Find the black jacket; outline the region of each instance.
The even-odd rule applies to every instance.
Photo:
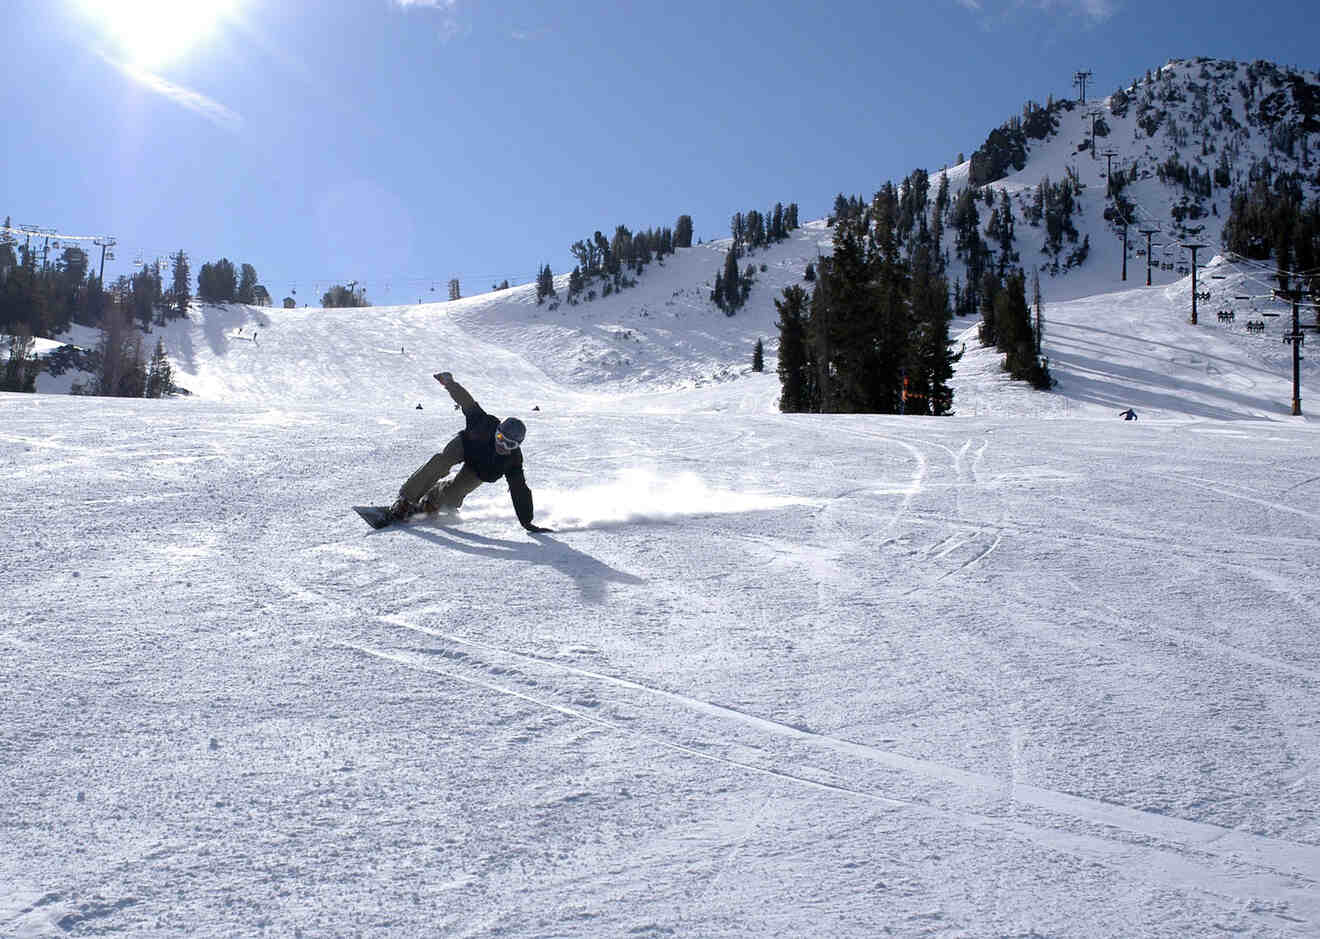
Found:
[[[521,447],[503,456],[495,450],[495,434],[501,419],[486,413],[465,389],[455,381],[450,381],[446,389],[462,409],[466,419],[466,427],[461,433],[464,452],[464,465],[485,483],[495,482],[502,477],[506,479],[514,508],[520,524],[527,526],[531,524],[534,512],[532,494],[526,482],[523,467],[523,456]]]

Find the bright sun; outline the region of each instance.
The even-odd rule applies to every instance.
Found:
[[[183,57],[211,36],[224,21],[232,19],[238,0],[79,0],[80,4],[114,44],[129,64],[148,69],[160,66]]]

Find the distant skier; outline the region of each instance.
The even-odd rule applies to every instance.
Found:
[[[525,480],[521,447],[527,431],[522,421],[513,417],[502,420],[486,413],[469,393],[447,372],[438,372],[433,377],[444,386],[466,417],[466,427],[410,477],[399,490],[399,498],[390,508],[390,516],[400,520],[418,512],[433,512],[459,509],[466,496],[483,483],[505,478],[519,523],[529,532],[548,532],[552,530],[533,524],[533,497]],[[453,478],[442,481],[455,464],[463,467]]]
[[[1124,418],[1125,421],[1134,421],[1139,419],[1136,411],[1130,408],[1120,413],[1120,416]]]

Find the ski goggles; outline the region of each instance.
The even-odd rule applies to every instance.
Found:
[[[519,448],[519,442],[505,437],[502,432],[497,430],[495,434],[495,444],[496,448],[500,453],[505,454],[512,452]]]

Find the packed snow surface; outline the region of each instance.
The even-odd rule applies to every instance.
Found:
[[[963,321],[955,417],[779,415],[770,295],[794,281],[829,233],[817,224],[765,253],[752,306],[727,319],[689,284],[720,269],[720,245],[684,250],[618,297],[551,311],[522,288],[445,304],[357,311],[208,309],[161,332],[189,398],[155,401],[0,395],[1,507],[0,934],[582,936],[1313,936],[1320,932],[1320,501],[1320,438],[1309,419],[1290,417],[1290,364],[1275,319],[1264,337],[1215,319],[1216,301],[1190,326],[1187,279],[1047,303],[1046,353],[1060,386],[1043,394],[1009,382]],[[433,371],[450,370],[490,412],[527,420],[526,466],[544,536],[519,529],[502,483],[479,488],[459,516],[372,532],[349,506],[382,502],[461,425]],[[1257,273],[1224,265],[1214,290],[1237,291]],[[745,368],[758,335],[768,341],[767,374]]]

